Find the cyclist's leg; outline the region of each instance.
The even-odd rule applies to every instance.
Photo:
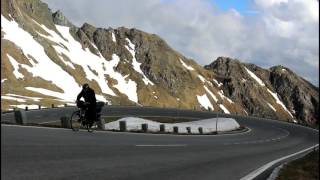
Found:
[[[84,125],[88,124],[90,117],[90,113],[89,108],[86,108],[85,113],[85,115],[84,118],[85,116]]]
[[[96,119],[96,117],[95,106],[90,106],[88,109],[88,119],[89,127],[91,127]]]

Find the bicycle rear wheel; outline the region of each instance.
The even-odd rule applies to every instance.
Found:
[[[81,119],[80,112],[79,110],[74,112],[73,113],[71,116],[70,121],[71,129],[74,131],[79,131],[79,130],[81,126]]]

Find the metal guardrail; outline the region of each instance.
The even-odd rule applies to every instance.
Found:
[[[166,108],[160,107],[131,105],[107,105],[103,108],[109,107],[113,108],[120,107],[128,107],[141,108],[160,109],[165,109],[170,110],[177,111],[177,114],[182,111],[201,112],[207,113],[211,113],[216,116],[218,117],[233,118],[251,118],[255,119],[274,120],[290,123],[307,127],[314,129],[317,129],[307,124],[296,123],[292,122],[287,119],[280,119],[278,118],[272,119],[260,116],[252,115],[242,115],[235,113],[237,114],[226,114],[221,112],[217,112],[208,110],[203,110],[195,108],[195,109],[176,108],[172,107],[164,107]],[[42,105],[37,105],[40,107],[37,109],[30,109],[26,107],[25,109],[19,108],[14,108],[13,110],[7,111],[2,111],[1,114],[12,113],[16,111],[14,110],[34,111],[50,109],[55,108],[56,108],[77,107],[75,106],[64,104],[64,106],[56,106],[55,104],[51,104],[51,108],[50,107],[44,108],[40,106]]]

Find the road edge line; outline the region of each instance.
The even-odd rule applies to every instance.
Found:
[[[276,163],[280,162],[284,160],[292,157],[306,152],[310,150],[319,146],[319,144],[317,144],[305,149],[304,149],[300,151],[283,157],[270,162],[266,164],[251,172],[245,176],[240,179],[241,180],[251,180],[255,178],[259,175],[261,174],[269,168],[276,164]]]

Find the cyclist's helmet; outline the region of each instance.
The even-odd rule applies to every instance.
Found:
[[[90,86],[86,83],[84,84],[83,84],[82,88],[84,89],[88,89],[89,87]]]

